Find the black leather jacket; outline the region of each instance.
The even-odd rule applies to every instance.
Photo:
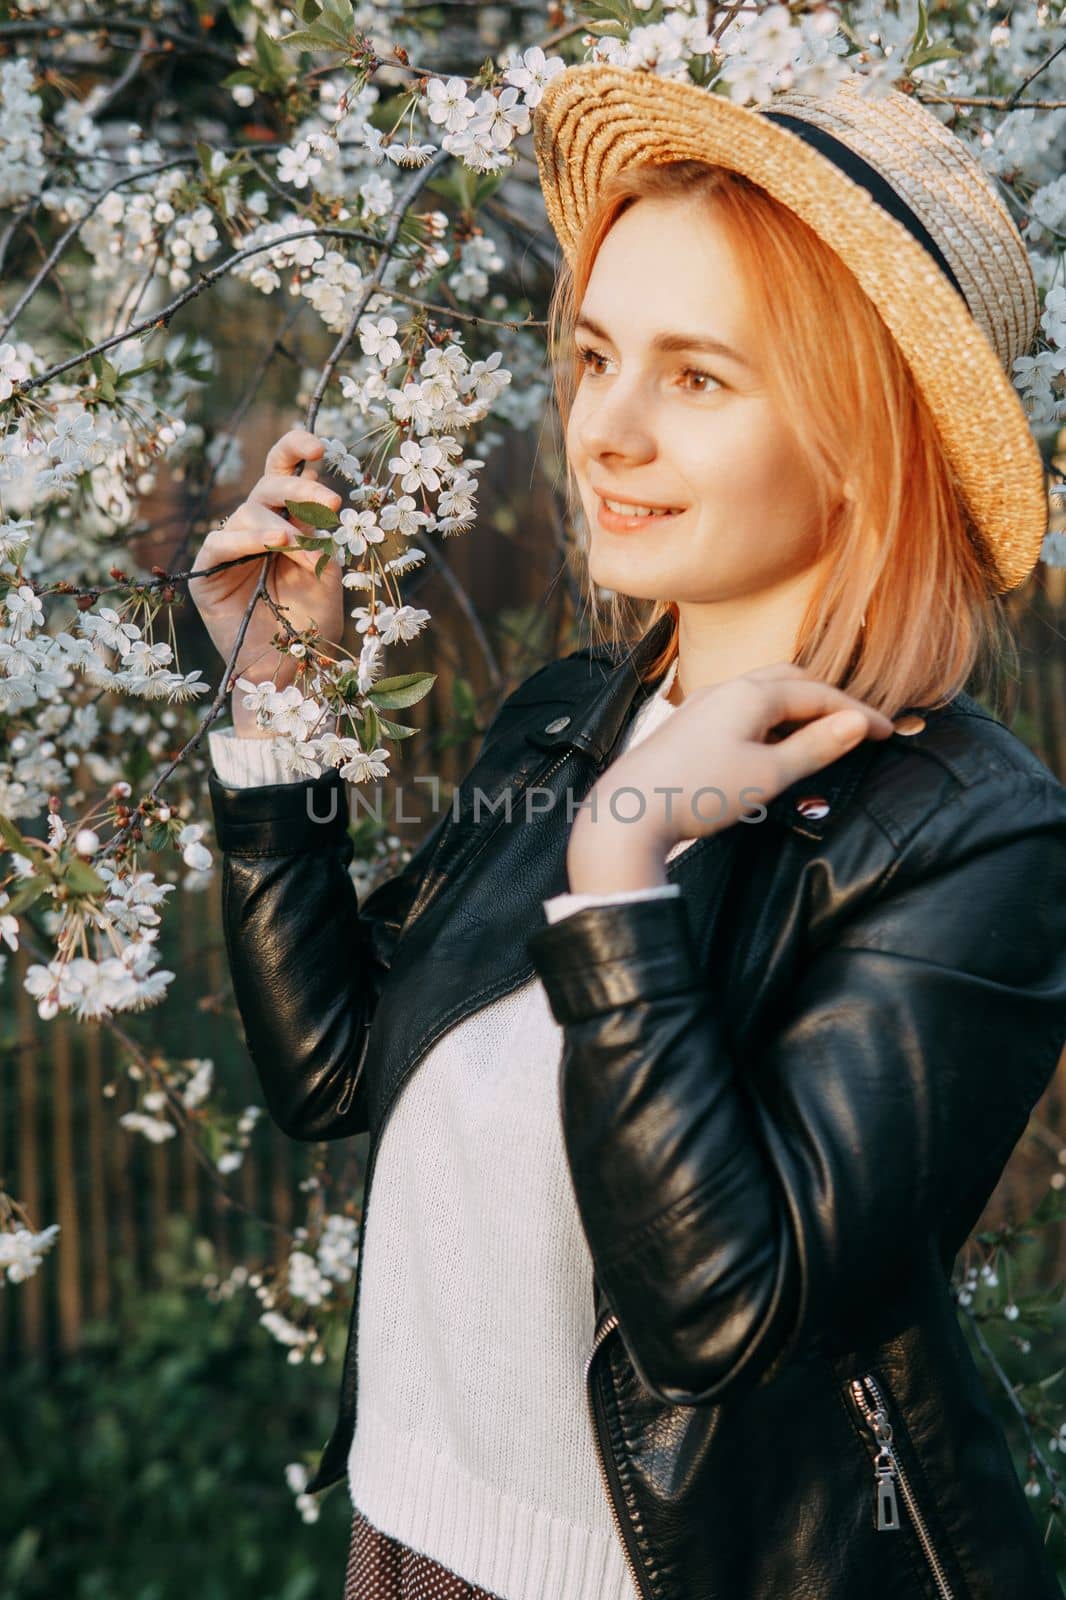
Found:
[[[546,927],[541,900],[566,889],[567,793],[587,794],[644,695],[633,668],[663,641],[664,618],[623,662],[581,651],[535,672],[496,713],[472,771],[407,867],[356,907],[343,785],[337,776],[240,790],[209,779],[223,869],[224,927],[235,994],[270,1115],[293,1138],[322,1141],[370,1130],[364,1216],[382,1127],[407,1077],[448,1027],[539,973],[565,1038],[559,1090],[566,1151],[594,1266],[597,1330],[585,1377],[608,1494],[639,1593],[649,1600],[1007,1600],[1061,1600],[1061,1592],[957,1317],[948,1277],[1066,1043],[1066,790],[1019,740],[965,694],[925,715],[922,732],[863,744],[770,801],[764,818],[698,840],[667,866],[682,898],[588,908]],[[357,1276],[338,1418],[310,1489],[341,1479],[355,1422]],[[524,793],[543,789],[528,821]]]

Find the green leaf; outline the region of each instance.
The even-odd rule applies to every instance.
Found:
[[[934,61],[945,59],[959,58],[963,52],[946,43],[939,43],[920,50],[908,57],[907,68],[911,70]]]
[[[279,43],[260,25],[257,30],[254,43],[256,56],[264,72],[273,76],[279,74],[284,66],[284,55]]]
[[[340,518],[334,511],[318,502],[285,501],[286,509],[292,517],[313,527],[323,530],[331,530],[340,526]]]
[[[206,1154],[214,1165],[224,1150],[224,1141],[221,1128],[214,1121],[207,1121],[201,1125],[200,1132],[201,1144]]]
[[[363,718],[359,736],[363,749],[368,751],[379,745],[381,736],[380,720],[373,706],[369,706]]]
[[[24,841],[20,832],[14,823],[2,813],[0,813],[0,836],[4,841],[8,849],[14,853],[34,860],[34,855],[28,843]]]
[[[317,23],[314,27],[295,30],[282,36],[282,42],[310,51],[347,49],[349,42],[345,36],[339,35],[333,30]]]
[[[1034,1225],[1039,1226],[1066,1221],[1066,1188],[1059,1190],[1048,1188],[1034,1210],[1021,1226]]]
[[[395,709],[404,708],[416,703],[427,695],[436,681],[436,674],[422,672],[403,675],[378,680],[367,692],[367,698],[380,709]]]
[[[95,895],[107,892],[108,886],[104,879],[100,877],[86,861],[79,859],[74,859],[64,865],[63,880],[76,894]]]
[[[476,719],[477,709],[476,699],[471,686],[465,678],[458,677],[453,681],[452,692],[452,700],[454,708],[457,714],[466,720],[472,722]]]
[[[92,368],[97,380],[97,391],[102,399],[109,404],[114,403],[117,397],[116,393],[119,376],[116,368],[100,354],[94,354],[90,359]]]
[[[3,909],[5,914],[17,915],[34,903],[49,886],[49,879],[43,876],[35,876],[22,882]]]
[[[383,717],[378,717],[378,723],[382,731],[387,737],[397,740],[402,740],[418,732],[417,728],[395,723]]]

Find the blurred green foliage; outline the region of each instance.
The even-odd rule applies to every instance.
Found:
[[[212,1304],[198,1286],[203,1273],[213,1269],[211,1246],[175,1217],[168,1247],[159,1261],[161,1286],[148,1292],[130,1290],[128,1272],[120,1273],[120,1299],[108,1321],[86,1326],[83,1347],[52,1371],[34,1361],[5,1382],[0,1427],[4,1487],[0,1500],[0,1600],[201,1600],[341,1600],[350,1523],[350,1502],[343,1482],[318,1497],[319,1521],[304,1523],[284,1476],[289,1461],[311,1461],[333,1424],[340,1362],[334,1358],[321,1367],[288,1364],[285,1353],[257,1323],[260,1306],[249,1290]]]

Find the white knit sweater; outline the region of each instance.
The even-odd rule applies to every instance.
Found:
[[[352,1502],[374,1526],[504,1600],[636,1600],[598,1465],[583,1375],[594,1334],[592,1263],[574,1198],[562,1137],[556,1086],[563,1039],[538,977],[449,1028],[410,1076],[386,1120],[364,1223],[359,1313],[357,1423],[347,1468]],[[285,782],[266,740],[238,740],[224,729],[209,734],[212,761],[226,783]],[[589,905],[680,893],[678,885],[612,893],[558,895],[543,902],[549,923]],[[630,725],[624,748],[640,742],[675,709],[667,699],[673,668]],[[675,844],[668,860],[693,841]]]

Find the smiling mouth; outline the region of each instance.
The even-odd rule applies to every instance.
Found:
[[[613,514],[629,518],[659,518],[680,514],[680,508],[644,506],[631,505],[613,500],[601,494],[599,497],[604,507]]]

